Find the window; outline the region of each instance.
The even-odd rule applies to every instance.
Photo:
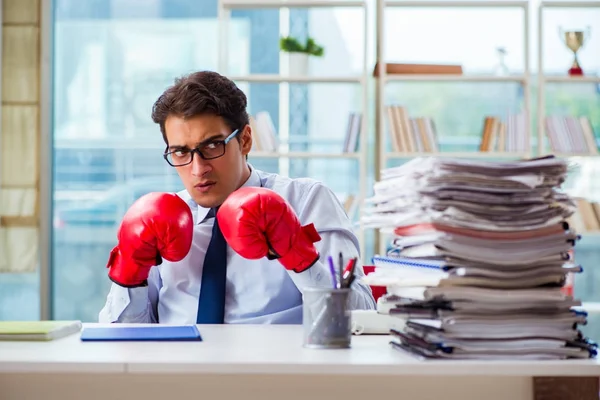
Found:
[[[142,8],[137,0],[54,0],[53,109],[53,274],[53,318],[95,321],[105,300],[109,285],[105,266],[121,217],[134,200],[149,190],[180,190],[179,178],[161,157],[164,146],[158,129],[150,119],[151,104],[174,77],[197,69],[219,69],[217,0],[145,0]],[[385,41],[386,59],[391,62],[436,62],[461,63],[469,73],[491,73],[497,61],[496,46],[507,47],[506,63],[518,73],[524,72],[522,16],[516,11],[428,9],[386,10]],[[342,76],[360,74],[363,58],[362,12],[324,8],[316,10],[297,9],[281,15],[277,9],[233,10],[228,28],[230,44],[227,55],[229,75],[280,74],[279,35],[284,29],[300,37],[313,36],[325,45],[325,58],[312,60],[311,74]],[[348,83],[289,83],[239,81],[248,98],[252,115],[266,110],[291,151],[332,153],[341,151],[348,113],[360,109],[359,85]],[[407,103],[414,114],[433,116],[442,131],[442,150],[463,152],[477,149],[483,114],[521,109],[526,95],[518,83],[397,82],[386,85],[385,103]],[[558,30],[591,27],[591,37],[579,56],[583,69],[591,74],[600,72],[600,53],[594,51],[600,39],[600,10],[558,10],[545,13],[543,36],[545,73],[566,73],[573,56],[559,39]],[[250,160],[257,168],[297,176],[309,176],[325,181],[341,198],[357,191],[357,160],[292,158],[285,160],[251,154]],[[600,85],[568,85],[553,82],[546,87],[546,112],[588,114],[596,132],[600,132]],[[0,274],[0,319],[35,318],[38,313],[38,274]],[[592,264],[600,258],[597,235],[585,238],[577,254],[587,271],[575,283],[577,296],[587,301],[598,301]],[[532,124],[536,133],[537,57],[537,1],[531,1],[529,17]],[[600,200],[600,186],[589,186],[597,168],[581,167],[569,185]],[[375,1],[369,1],[368,62],[373,66],[375,47]],[[369,81],[369,161],[374,159],[374,81]],[[367,232],[367,260],[373,253],[373,234]],[[368,171],[368,188],[372,187],[374,172],[372,161]]]
[[[216,1],[148,1],[143,8],[135,1],[56,0],[55,4],[54,87],[54,164],[53,297],[54,318],[96,321],[109,287],[105,265],[111,248],[116,244],[116,231],[121,218],[133,201],[149,191],[175,191],[183,188],[173,169],[162,158],[164,143],[157,127],[150,119],[151,106],[158,96],[175,77],[196,70],[217,70],[217,14]],[[258,13],[249,20],[237,17],[232,24],[232,40],[242,44],[250,32],[250,45],[240,49],[238,61],[256,70],[277,70],[277,33],[279,21],[276,15]],[[250,101],[261,98],[266,109],[278,103],[278,93],[264,88],[255,88]],[[264,51],[266,38],[274,42],[269,51]],[[256,26],[258,20],[262,29],[249,31],[248,24]]]

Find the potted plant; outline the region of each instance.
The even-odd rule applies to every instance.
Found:
[[[321,57],[324,53],[324,50],[322,46],[318,45],[314,39],[309,37],[306,40],[305,44],[303,44],[297,39],[290,36],[280,38],[280,47],[281,51],[288,53],[289,65],[289,73],[291,76],[306,75],[308,71],[309,56]]]

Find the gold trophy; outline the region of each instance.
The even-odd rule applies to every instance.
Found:
[[[580,65],[577,57],[577,53],[583,46],[585,42],[589,39],[590,31],[590,27],[588,26],[585,31],[565,31],[561,28],[559,28],[559,31],[561,39],[570,50],[573,51],[574,56],[574,60],[572,65],[568,72],[572,76],[583,76],[583,71]]]

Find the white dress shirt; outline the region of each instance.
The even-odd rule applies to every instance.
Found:
[[[358,257],[356,268],[357,278],[352,285],[349,301],[350,309],[375,309],[376,305],[369,287],[358,281],[364,274],[359,255],[359,243],[352,230],[351,222],[334,193],[320,182],[307,178],[293,179],[259,171],[251,167],[251,174],[244,186],[266,187],[273,190],[287,200],[294,210],[302,225],[314,223],[321,237],[321,241],[315,243],[321,258],[309,269],[301,273],[286,270],[278,261],[265,258],[254,260],[243,259],[228,246],[227,253],[226,294],[224,323],[289,324],[300,324],[302,320],[302,288],[307,287],[333,287],[327,258],[330,254],[337,262],[339,251],[343,254],[346,261],[354,257]],[[206,218],[210,209],[198,206],[185,190],[177,194],[190,206],[194,219],[194,233],[192,246],[186,257],[178,262],[163,261],[162,265],[152,267],[147,287],[125,288],[113,283],[104,306],[99,315],[99,323],[127,322],[144,323],[191,324],[196,323],[204,257],[211,237],[214,218]]]

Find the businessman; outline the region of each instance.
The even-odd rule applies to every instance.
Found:
[[[247,160],[253,141],[245,94],[229,79],[215,72],[202,71],[181,77],[158,98],[152,109],[152,119],[159,127],[166,145],[164,158],[177,172],[186,189],[176,194],[152,193],[144,196],[134,203],[124,216],[118,231],[118,242],[110,254],[107,266],[112,285],[105,305],[99,315],[99,322],[146,322],[175,324],[218,323],[299,324],[302,320],[302,290],[307,287],[333,287],[326,256],[342,253],[346,261],[359,256],[358,242],[346,213],[333,192],[320,182],[308,178],[294,179],[254,169]],[[369,287],[355,279],[348,301],[352,309],[375,309],[375,303]],[[355,270],[357,277],[364,275],[360,261]]]

